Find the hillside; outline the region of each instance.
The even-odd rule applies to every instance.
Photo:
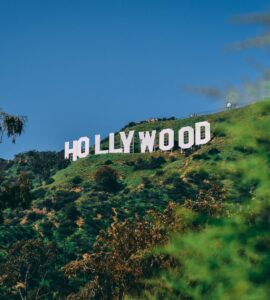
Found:
[[[256,104],[211,115],[192,117],[186,119],[159,121],[153,123],[133,124],[125,129],[138,131],[171,128],[176,131],[183,126],[193,126],[195,122],[207,120],[211,123],[212,139],[209,144],[184,151],[178,150],[167,152],[121,154],[93,155],[75,162],[70,162],[63,159],[63,153],[33,151],[18,155],[11,161],[0,160],[2,202],[5,195],[5,187],[16,186],[19,176],[25,176],[17,186],[22,186],[24,181],[29,183],[25,193],[31,200],[31,205],[6,206],[3,211],[3,220],[0,230],[1,257],[3,261],[7,251],[16,240],[38,238],[55,243],[61,251],[64,264],[91,250],[94,242],[101,229],[107,229],[112,222],[147,218],[149,211],[163,212],[171,201],[201,214],[205,222],[213,216],[219,216],[240,211],[242,206],[251,199],[258,184],[255,180],[246,180],[240,172],[234,168],[233,162],[249,160],[250,156],[258,155],[252,142],[243,137],[242,133],[249,130],[250,123],[255,123],[263,130],[270,121],[270,101],[264,101]],[[106,169],[115,170],[116,181],[114,188],[108,188],[98,180],[97,172]],[[14,197],[18,197],[17,205],[22,198],[21,193],[13,193]],[[135,150],[139,148],[138,141],[135,141]],[[108,141],[104,140],[103,145],[105,148]],[[107,175],[101,172],[101,179]]]
[[[168,128],[176,130],[184,126],[193,126],[195,122],[207,120],[211,123],[213,137],[210,144],[184,151],[182,154],[180,150],[166,153],[162,152],[149,153],[111,154],[97,156],[91,155],[84,159],[69,164],[63,158],[63,153],[39,153],[34,151],[18,155],[5,166],[5,172],[9,178],[18,176],[22,172],[28,173],[33,182],[32,194],[34,199],[30,209],[18,212],[8,210],[5,214],[5,225],[18,226],[22,223],[33,228],[39,228],[40,234],[46,234],[42,228],[51,226],[52,236],[57,230],[57,224],[62,224],[65,219],[65,207],[72,203],[74,209],[78,209],[78,214],[86,224],[82,227],[87,231],[88,239],[93,241],[98,231],[111,223],[113,214],[113,207],[117,210],[118,216],[122,219],[139,214],[144,215],[147,210],[154,209],[162,211],[170,200],[183,203],[186,198],[196,199],[199,190],[207,192],[215,181],[222,186],[222,190],[232,194],[232,199],[242,201],[249,197],[248,193],[242,186],[241,191],[236,188],[237,182],[220,173],[221,166],[240,157],[249,156],[249,148],[242,145],[237,130],[230,132],[230,135],[224,133],[226,126],[240,125],[248,127],[249,122],[259,119],[261,103],[216,114],[177,120],[163,121],[140,124],[125,129],[138,131]],[[110,193],[95,188],[94,174],[103,165],[108,165],[117,171],[122,188],[116,193]],[[81,229],[77,226],[60,237],[71,239]],[[204,176],[209,176],[208,181],[204,180]],[[106,139],[102,146],[107,147]],[[135,140],[135,148],[139,146]],[[201,169],[209,174],[204,174]],[[63,228],[68,225],[64,223]]]

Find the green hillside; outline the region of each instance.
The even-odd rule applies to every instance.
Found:
[[[256,164],[261,154],[256,143],[263,145],[269,161],[268,146],[270,139],[270,100],[243,107],[214,114],[183,119],[158,121],[153,123],[132,124],[124,130],[142,131],[156,129],[171,128],[176,131],[184,126],[192,126],[199,121],[207,121],[211,122],[212,140],[207,145],[195,146],[190,150],[183,151],[176,149],[170,152],[166,152],[96,155],[92,155],[74,162],[65,161],[62,153],[32,151],[18,155],[11,161],[0,160],[1,188],[0,198],[2,205],[2,224],[0,228],[1,263],[6,264],[9,251],[18,240],[39,240],[46,244],[53,243],[58,250],[60,259],[57,263],[60,271],[63,266],[92,251],[94,242],[102,229],[106,230],[116,222],[142,222],[149,219],[149,210],[161,215],[173,203],[200,215],[200,227],[211,223],[213,219],[236,214],[254,197],[256,190],[260,184],[255,175],[249,176],[239,170],[243,167],[258,172]],[[54,284],[49,288],[55,292],[41,299],[64,299],[69,294],[77,292],[87,281],[85,276],[71,282],[62,295]],[[3,286],[1,291],[6,299],[15,299],[19,288]],[[88,295],[67,299],[123,299],[110,296],[92,297]],[[55,285],[63,285],[64,280],[62,275],[53,275]],[[256,124],[257,131],[250,131],[250,134],[258,134],[247,139],[251,124]],[[138,151],[138,141],[135,139],[135,152]],[[103,147],[107,146],[108,141],[104,140]],[[200,299],[198,298],[178,298],[182,299]],[[263,131],[264,138],[259,137]]]

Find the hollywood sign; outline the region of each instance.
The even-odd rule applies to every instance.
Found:
[[[188,149],[195,145],[202,145],[208,143],[211,138],[210,123],[206,121],[195,123],[195,128],[189,126],[183,127],[178,130],[178,147],[181,149]],[[95,155],[111,153],[130,153],[132,142],[134,142],[135,132],[134,130],[127,132],[119,132],[121,147],[117,148],[115,146],[115,133],[109,133],[109,145],[108,149],[101,149],[101,136],[96,133],[94,140],[94,153]],[[72,154],[72,160],[75,161],[79,158],[86,158],[90,153],[90,137],[82,137],[77,140],[73,140],[72,146],[70,142],[65,142],[65,158],[69,159]],[[141,153],[149,152],[153,152],[155,149],[157,134],[157,130],[143,131],[137,133],[140,141],[140,147]],[[171,151],[175,145],[175,133],[173,129],[168,128],[160,131],[158,135],[158,146],[161,151]]]

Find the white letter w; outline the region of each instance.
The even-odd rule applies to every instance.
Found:
[[[155,141],[156,130],[153,130],[150,135],[149,131],[143,132],[139,132],[139,136],[141,143],[141,152],[145,154],[147,147],[149,152],[153,152],[154,145]]]

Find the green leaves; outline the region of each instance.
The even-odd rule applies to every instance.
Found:
[[[257,150],[243,154],[236,160],[232,161],[228,164],[221,165],[222,169],[227,171],[229,175],[234,173],[239,175],[232,178],[239,181],[239,185],[248,189],[251,196],[249,201],[243,202],[241,211],[227,217],[223,217],[211,222],[201,230],[190,230],[184,234],[176,234],[160,252],[171,256],[178,261],[180,267],[170,270],[156,277],[152,287],[159,289],[159,295],[154,299],[175,299],[210,300],[237,299],[242,300],[269,299],[269,291],[270,281],[269,277],[270,257],[270,190],[269,185],[270,179],[269,164],[266,163],[269,158],[270,123],[266,117],[257,121],[256,117],[269,109],[269,101],[256,106],[253,110],[256,115],[251,115],[248,125],[243,123],[232,123],[226,127],[228,136],[239,135],[238,145],[253,147]],[[146,292],[145,298],[150,299]]]

